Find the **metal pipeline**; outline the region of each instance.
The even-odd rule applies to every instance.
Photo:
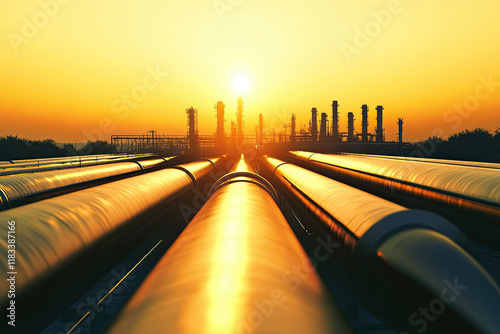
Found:
[[[389,200],[409,207],[433,211],[447,218],[465,231],[470,238],[494,248],[500,248],[500,174],[496,169],[488,168],[473,168],[464,166],[444,165],[412,161],[402,161],[356,156],[350,156],[317,154],[309,152],[290,152],[290,156],[284,157],[287,161],[296,163],[306,168]]]
[[[141,155],[121,156],[96,159],[89,158],[75,159],[60,161],[53,161],[45,163],[32,163],[19,165],[19,164],[4,165],[0,166],[0,176],[5,176],[28,173],[40,172],[52,170],[75,168],[86,166],[100,165],[119,162],[133,161],[137,161],[154,158],[151,154],[139,154]]]
[[[260,184],[261,180],[246,161],[242,160],[229,171],[236,180],[222,178],[214,185],[211,197],[170,248],[123,309],[109,329],[109,333],[153,333],[166,332],[189,334],[250,333],[347,333],[353,332],[316,273],[305,253],[271,195],[274,191],[273,187]],[[301,278],[293,274],[295,270],[304,270]],[[253,177],[255,182],[248,181]]]
[[[22,321],[21,326],[42,326],[43,322],[54,316],[59,304],[89,279],[95,279],[91,274],[103,257],[119,254],[122,246],[135,238],[148,228],[150,220],[168,207],[177,205],[192,194],[196,187],[203,187],[205,182],[210,182],[208,175],[220,167],[222,159],[212,159],[212,161],[200,161],[132,177],[30,204],[0,213],[0,235],[8,236],[9,230],[7,222],[15,222],[15,268],[10,268],[5,255],[0,261],[0,279],[5,283],[7,272],[16,271],[16,302],[20,305],[17,311]],[[0,307],[7,307],[9,287],[5,284],[0,284]],[[1,238],[0,243],[0,253],[7,254],[10,248],[6,238]]]
[[[437,159],[429,158],[413,157],[393,156],[377,155],[369,154],[351,153],[347,153],[342,152],[341,155],[352,156],[368,157],[380,159],[388,159],[406,161],[426,162],[428,163],[445,164],[463,166],[500,169],[500,163],[493,163],[470,161],[451,160],[445,159]]]
[[[168,157],[170,158],[153,159],[134,162],[123,162],[65,170],[60,170],[16,175],[0,178],[0,211],[31,203],[39,200],[52,197],[97,185],[140,174],[144,171],[152,171],[169,166],[169,161],[176,157]]]
[[[500,321],[497,314],[500,309],[500,289],[487,272],[467,252],[467,240],[460,230],[443,218],[432,213],[418,210],[411,210],[300,167],[273,158],[263,157],[260,162],[262,171],[290,203],[308,230],[325,248],[325,252],[331,256],[350,278],[369,309],[382,320],[398,330],[404,330],[410,333],[421,333],[424,329],[429,333],[461,332],[474,333],[499,333]]]
[[[61,164],[84,161],[97,161],[101,160],[124,159],[149,158],[154,157],[154,153],[146,153],[144,154],[106,154],[94,155],[72,156],[61,157],[33,159],[12,160],[0,162],[0,168],[14,168],[34,166],[39,166],[49,164]]]

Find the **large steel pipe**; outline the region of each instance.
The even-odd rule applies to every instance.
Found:
[[[137,155],[119,156],[115,156],[98,159],[87,158],[66,160],[62,161],[53,161],[45,163],[37,163],[39,162],[18,165],[20,164],[4,165],[0,166],[0,176],[6,176],[20,174],[40,172],[52,170],[76,168],[87,166],[100,165],[119,162],[132,161],[142,161],[140,160],[155,158],[150,154],[139,154]]]
[[[286,161],[294,162],[306,168],[382,197],[405,206],[433,211],[447,218],[466,232],[468,236],[477,241],[495,248],[500,248],[500,174],[496,169],[488,168],[472,168],[464,166],[434,164],[430,163],[411,161],[402,161],[356,156],[350,156],[317,154],[309,152],[290,152],[289,156],[285,157]]]
[[[325,249],[353,281],[360,294],[373,313],[398,330],[404,330],[410,333],[420,333],[424,330],[429,333],[465,332],[470,333],[499,333],[500,321],[497,314],[500,309],[500,290],[488,273],[466,252],[467,240],[460,230],[443,218],[432,213],[418,210],[411,210],[313,172],[277,159],[266,157],[261,160],[261,169],[281,193],[291,204],[305,226],[324,245]]]
[[[0,162],[0,169],[9,168],[14,168],[36,166],[40,166],[50,164],[60,164],[73,163],[83,161],[89,161],[110,160],[114,159],[139,158],[143,157],[145,158],[155,156],[151,153],[147,153],[145,154],[106,154],[94,155],[72,156],[61,157],[33,159],[12,160]]]
[[[168,166],[170,161],[176,157],[168,157],[170,158],[153,159],[134,162],[123,162],[65,170],[60,170],[16,175],[0,178],[0,211],[23,205],[43,199],[86,188],[100,184],[139,174],[143,171],[149,170],[153,170]]]
[[[91,274],[103,258],[120,254],[121,247],[133,240],[149,227],[151,219],[170,206],[175,206],[182,200],[192,194],[196,187],[203,188],[205,182],[210,182],[209,175],[219,167],[223,160],[217,159],[195,162],[118,181],[75,192],[5,211],[0,213],[0,235],[4,236],[11,235],[15,237],[15,257],[14,264],[8,262],[5,255],[0,260],[0,280],[6,282],[8,272],[15,272],[15,293],[19,320],[17,329],[24,326],[33,331],[42,327],[66,300],[66,294],[71,295],[88,281],[97,278]],[[9,303],[8,292],[10,287],[6,284],[0,284],[0,305],[4,311]],[[0,240],[0,253],[7,254],[11,244],[3,236]],[[15,232],[11,232],[13,224]]]
[[[368,154],[352,153],[340,153],[340,154],[348,156],[368,157],[380,159],[387,159],[405,161],[411,161],[432,163],[448,165],[468,166],[471,167],[487,168],[500,169],[500,163],[477,162],[475,161],[466,161],[443,159],[415,157],[392,156],[380,155]]]
[[[269,185],[265,185],[246,162],[242,160],[230,171],[232,178],[223,178],[214,185],[215,192],[167,252],[122,311],[110,329],[108,333],[159,333],[164,332],[184,334],[261,333],[353,333],[350,327],[330,297],[273,198],[274,189]],[[291,273],[299,268],[307,273],[300,278]]]

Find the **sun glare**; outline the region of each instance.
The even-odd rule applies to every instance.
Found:
[[[249,86],[249,83],[247,77],[243,75],[239,75],[235,77],[233,81],[233,87],[237,92],[241,93],[246,92]]]

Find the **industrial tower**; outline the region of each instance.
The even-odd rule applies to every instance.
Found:
[[[198,111],[192,107],[187,109],[186,108],[187,120],[188,132],[189,148],[189,152],[193,154],[197,154],[198,152]]]
[[[339,106],[338,101],[334,100],[332,104],[332,141],[337,142],[339,139],[339,123],[338,108]]]
[[[225,145],[224,124],[224,116],[225,106],[222,101],[218,101],[215,108],[216,109],[217,125],[217,130],[216,143],[217,151],[220,155],[225,153]]]
[[[398,140],[399,144],[402,144],[403,142],[403,118],[398,118]]]
[[[384,141],[384,137],[383,120],[383,110],[384,110],[383,106],[378,106],[376,107],[377,113],[377,118],[376,137],[376,142],[381,143]]]
[[[365,103],[363,106],[362,104],[362,142],[368,142],[368,107]]]
[[[311,121],[311,130],[312,142],[317,142],[317,110],[316,108],[312,108],[311,113],[312,114]]]
[[[240,96],[238,99],[237,106],[237,123],[238,131],[237,129],[238,135],[237,133],[238,139],[238,149],[241,149],[243,145],[243,100]]]

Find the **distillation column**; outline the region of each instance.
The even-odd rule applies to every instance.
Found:
[[[365,105],[362,105],[362,142],[367,142],[368,140],[368,107],[365,103]]]
[[[327,130],[327,115],[326,113],[322,113],[321,115],[320,128],[320,132],[319,141],[322,142],[326,142]]]
[[[237,117],[238,135],[238,149],[241,149],[243,145],[243,100],[240,96],[238,99],[237,108]]]
[[[338,108],[339,106],[338,101],[334,100],[332,104],[332,141],[336,142],[337,141],[339,140],[339,123]]]
[[[349,142],[353,142],[354,140],[354,116],[353,112],[349,112],[348,115],[348,134],[347,141]]]
[[[376,142],[380,143],[384,141],[384,137],[383,120],[383,106],[378,106],[376,107],[377,113],[377,118],[376,137]]]
[[[216,105],[217,119],[217,135],[216,137],[217,141],[216,145],[217,149],[218,154],[224,154],[225,152],[225,145],[224,124],[224,116],[225,106],[222,101],[218,101]]]
[[[316,108],[312,108],[311,113],[312,114],[311,121],[311,130],[312,142],[316,142],[317,140],[317,110]]]

